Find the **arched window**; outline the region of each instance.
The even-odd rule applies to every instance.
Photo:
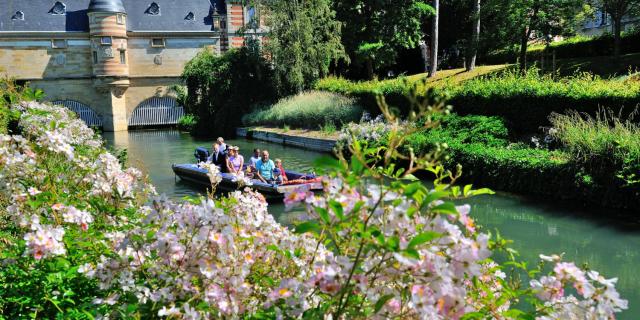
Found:
[[[59,1],[57,1],[51,9],[50,8],[49,14],[56,15],[66,15],[66,5],[63,3]]]
[[[145,12],[145,14],[150,15],[160,15],[160,7],[156,2],[152,2]]]
[[[18,11],[12,16],[12,20],[19,20],[23,21],[24,19],[24,13],[22,11]]]

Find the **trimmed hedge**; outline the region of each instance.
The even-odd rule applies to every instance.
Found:
[[[513,72],[506,72],[498,76],[483,77],[470,80],[460,86],[449,89],[450,101],[457,113],[462,114],[496,115],[504,118],[512,132],[516,134],[523,134],[539,132],[540,127],[550,126],[549,117],[552,113],[565,113],[572,110],[592,115],[596,115],[603,108],[613,110],[626,117],[634,111],[640,104],[640,81],[633,80],[619,81],[602,79],[588,74],[556,80],[547,75],[540,75],[537,71],[533,70],[523,77]]]
[[[612,34],[605,34],[597,37],[578,36],[567,39],[563,41],[554,42],[549,45],[549,49],[555,50],[557,59],[566,59],[613,55],[614,41]],[[481,62],[487,64],[493,64],[514,63],[519,57],[519,47],[515,47],[488,54],[487,56],[481,58]],[[640,52],[640,30],[636,30],[623,33],[621,37],[621,54],[627,54]],[[531,46],[527,51],[527,56],[530,61],[539,60],[545,51],[545,45]]]
[[[621,115],[626,116],[633,112],[640,104],[640,81],[632,78],[623,81],[606,79],[587,74],[555,80],[550,75],[542,75],[536,70],[532,69],[524,76],[509,70],[493,75],[476,78],[457,84],[451,83],[445,86],[438,86],[437,92],[448,96],[456,112],[462,115],[473,114],[491,116],[499,116],[505,119],[511,132],[518,135],[539,132],[539,128],[550,125],[548,118],[551,113],[566,113],[569,109],[594,115],[602,108],[608,108],[617,112],[622,110]],[[383,94],[391,106],[406,106],[410,104],[406,97],[412,84],[401,80],[389,81],[351,82],[347,80],[335,78],[328,78],[319,82],[315,88],[343,94],[357,98],[360,105],[373,114],[379,113],[376,98],[376,94]]]
[[[579,200],[586,204],[625,209],[636,209],[640,204],[640,188],[636,186],[625,187],[622,180],[616,178],[615,168],[611,167],[611,163],[602,165],[598,168],[586,167],[576,160],[571,153],[560,150],[535,149],[521,143],[513,143],[509,140],[506,125],[497,117],[451,115],[441,119],[441,127],[416,133],[407,138],[407,144],[419,153],[429,152],[436,143],[447,143],[449,147],[449,158],[445,162],[446,167],[453,168],[459,164],[463,166],[463,182],[469,182],[498,190],[533,195],[559,197],[565,199]]]

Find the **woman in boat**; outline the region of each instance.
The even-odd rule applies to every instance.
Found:
[[[227,166],[228,172],[234,174],[238,175],[242,174],[243,170],[244,160],[243,156],[239,154],[239,147],[235,146],[236,147],[229,147],[228,155],[226,164]]]

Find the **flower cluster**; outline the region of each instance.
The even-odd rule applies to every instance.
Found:
[[[378,316],[391,317],[458,318],[474,309],[466,303],[468,287],[464,280],[482,275],[482,262],[489,257],[488,242],[489,237],[485,234],[465,233],[459,226],[470,226],[470,219],[467,214],[468,206],[457,207],[458,214],[448,216],[444,215],[416,214],[416,208],[420,206],[416,201],[399,193],[391,192],[384,186],[368,185],[364,189],[352,186],[338,178],[326,182],[324,195],[314,195],[308,192],[297,192],[289,196],[287,202],[289,206],[296,202],[306,202],[310,219],[327,221],[331,224],[337,224],[348,219],[357,219],[364,224],[344,224],[335,230],[336,236],[348,238],[363,228],[374,231],[375,237],[360,239],[353,237],[355,244],[345,240],[340,251],[348,252],[347,246],[369,246],[369,250],[359,250],[360,254],[331,254],[315,261],[312,275],[300,285],[305,288],[302,292],[314,293],[305,299],[312,299],[314,294],[340,296],[345,294],[344,288],[353,287],[356,293],[371,304],[384,299],[388,299],[379,311]],[[292,317],[300,312],[294,307]],[[338,298],[338,306],[345,299]],[[299,295],[293,293],[288,300]],[[300,307],[312,304],[299,303]]]
[[[49,258],[76,253],[59,260],[72,261],[80,274],[64,280],[90,282],[94,289],[88,298],[95,306],[92,313],[105,313],[105,317],[140,318],[164,317],[186,319],[261,317],[317,317],[330,313],[334,319],[359,318],[390,318],[459,319],[472,312],[483,318],[509,318],[518,302],[535,300],[527,318],[550,319],[609,319],[628,306],[615,289],[616,279],[606,279],[595,271],[585,271],[555,256],[542,258],[555,263],[552,272],[530,282],[530,290],[522,291],[517,280],[507,277],[502,267],[491,260],[490,239],[474,222],[468,205],[458,206],[440,199],[456,196],[452,186],[429,189],[418,182],[407,184],[366,174],[366,168],[334,163],[335,172],[324,180],[324,194],[316,194],[301,188],[285,197],[287,209],[301,204],[307,208],[295,230],[279,225],[267,211],[267,203],[261,195],[247,190],[216,199],[202,199],[200,203],[176,203],[161,197],[151,198],[153,187],[143,182],[140,170],[123,168],[116,158],[103,149],[101,141],[79,120],[66,110],[34,102],[17,106],[22,112],[20,123],[24,136],[0,136],[0,200],[7,204],[8,220],[25,241],[11,247],[20,249],[22,273]],[[376,119],[355,134],[356,139],[379,139],[397,128]],[[218,168],[204,165],[214,185],[219,182]],[[57,303],[78,306],[92,305],[85,300]]]
[[[123,304],[131,298],[143,304],[150,302],[158,305],[157,316],[181,315],[187,318],[234,316],[254,313],[263,307],[271,290],[269,283],[278,281],[288,274],[304,274],[310,263],[316,244],[310,237],[294,235],[286,228],[278,224],[267,211],[267,204],[261,195],[248,191],[232,193],[227,201],[220,203],[209,200],[199,205],[179,204],[160,198],[155,201],[153,207],[141,225],[127,233],[112,235],[112,248],[117,255],[102,258],[97,264],[89,267],[87,274],[98,279],[102,288],[117,291]],[[198,307],[203,302],[208,308]]]
[[[596,271],[584,271],[571,262],[562,262],[560,257],[540,255],[542,260],[556,263],[552,273],[530,281],[531,288],[544,303],[545,308],[549,309],[548,314],[539,318],[543,320],[560,319],[614,319],[617,312],[627,309],[628,301],[622,299],[615,288],[616,278],[606,279]],[[568,293],[565,288],[571,285],[578,295],[578,297]]]

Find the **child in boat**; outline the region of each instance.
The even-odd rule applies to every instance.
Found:
[[[288,181],[288,179],[286,175],[286,173],[282,165],[282,160],[277,158],[275,161],[274,177],[276,181],[276,183],[281,184],[282,184]]]

